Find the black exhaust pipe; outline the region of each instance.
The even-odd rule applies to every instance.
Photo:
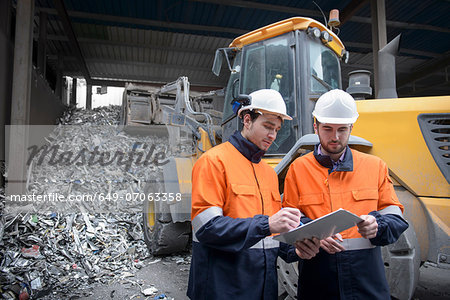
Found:
[[[400,34],[390,42],[384,47],[378,51],[378,69],[377,80],[378,84],[377,91],[377,98],[381,99],[386,98],[399,98],[396,89],[396,76],[395,57],[398,53],[401,34]]]

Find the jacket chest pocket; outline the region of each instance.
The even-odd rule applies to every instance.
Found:
[[[271,216],[277,212],[281,209],[281,197],[278,191],[277,191],[266,190],[262,192],[264,201],[264,214]]]
[[[353,207],[352,211],[359,215],[363,214],[367,214],[372,211],[377,210],[379,197],[377,189],[367,189],[365,190],[352,190]]]
[[[299,202],[301,206],[320,205],[324,203],[324,197],[323,193],[316,193],[318,194],[314,194],[302,195],[300,196],[300,200]]]
[[[315,219],[326,214],[330,212],[330,208],[328,204],[329,203],[325,203],[324,193],[319,193],[315,194],[301,195],[300,197],[299,204],[299,208],[302,213],[306,216],[312,219]]]
[[[256,187],[251,185],[231,184],[231,191],[230,196],[224,208],[225,208],[224,215],[236,218],[243,218],[252,217],[256,214],[260,214],[262,210],[261,207],[261,202],[259,192]]]
[[[234,195],[239,196],[243,196],[256,195],[257,191],[256,187],[252,185],[251,185],[232,184],[231,185],[231,189]]]
[[[377,201],[379,196],[378,194],[378,190],[374,189],[368,189],[364,190],[353,190],[352,193],[353,199],[356,201],[362,201],[369,200],[367,201],[375,200]]]

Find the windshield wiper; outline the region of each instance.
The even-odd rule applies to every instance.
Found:
[[[328,91],[332,90],[332,88],[328,83],[324,81],[316,75],[315,74],[311,74],[314,79],[315,79],[322,85],[326,88],[327,88]]]

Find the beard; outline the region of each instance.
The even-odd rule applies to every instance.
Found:
[[[338,154],[345,150],[346,146],[344,146],[341,142],[337,142],[338,144],[338,146],[334,148],[332,148],[327,145],[321,144],[323,149],[330,154]]]
[[[341,154],[346,148],[348,144],[349,136],[345,141],[339,140],[333,140],[326,142],[324,141],[320,135],[319,134],[319,138],[320,144],[325,153],[323,154],[330,155]],[[328,145],[331,143],[338,144],[332,146]]]

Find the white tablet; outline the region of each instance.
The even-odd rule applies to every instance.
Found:
[[[363,220],[358,216],[342,208],[323,216],[288,232],[275,236],[274,239],[285,243],[293,245],[296,241],[300,241],[306,239],[310,239],[314,237],[321,239],[334,235],[354,226]]]

